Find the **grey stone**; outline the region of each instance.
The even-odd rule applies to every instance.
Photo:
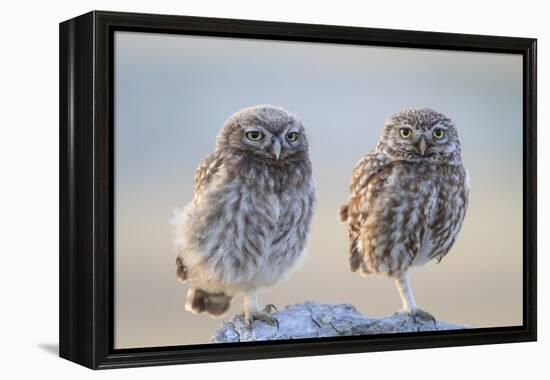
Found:
[[[245,323],[242,315],[236,315],[217,329],[212,336],[212,343],[256,341],[339,336],[411,332],[462,329],[469,328],[464,325],[458,325],[429,319],[403,312],[399,312],[383,317],[370,317],[362,315],[351,304],[324,304],[308,301],[302,304],[289,305],[283,310],[273,313],[274,317],[278,320],[279,326],[271,326],[262,321],[255,320],[250,329]]]

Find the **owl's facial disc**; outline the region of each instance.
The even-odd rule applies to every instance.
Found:
[[[416,154],[422,157],[428,157],[438,151],[438,142],[433,140],[430,136],[431,136],[431,131],[425,131],[421,130],[417,131],[415,141],[413,144],[414,148]]]
[[[387,120],[377,147],[379,151],[387,153],[395,159],[416,161],[420,160],[435,161],[444,161],[448,162],[460,160],[460,144],[454,124],[449,118],[435,111],[428,109],[406,109],[392,116]]]
[[[302,127],[298,125],[288,125],[275,128],[258,124],[246,126],[242,126],[234,132],[235,137],[240,136],[239,138],[234,140],[235,147],[249,152],[253,154],[257,157],[271,161],[284,161],[291,158],[296,153],[307,150],[307,143],[302,132]]]
[[[404,153],[413,154],[420,157],[431,157],[440,153],[444,153],[454,148],[454,144],[449,141],[448,126],[437,124],[432,126],[427,126],[419,125],[412,127],[409,125],[400,125],[397,129],[399,133],[395,133],[396,147]]]

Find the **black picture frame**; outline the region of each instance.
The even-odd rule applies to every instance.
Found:
[[[536,247],[537,235],[536,127],[537,123],[536,39],[395,30],[195,17],[94,11],[60,23],[60,109],[60,296],[60,356],[93,369],[314,355],[534,341],[537,329]],[[506,327],[430,332],[240,343],[233,343],[130,349],[114,349],[113,340],[113,151],[113,34],[118,30],[277,40],[467,51],[522,54],[523,61],[523,325]]]

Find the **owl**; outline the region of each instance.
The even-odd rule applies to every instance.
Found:
[[[450,250],[460,231],[468,204],[469,194],[468,175],[462,164],[460,143],[455,125],[450,118],[433,110],[425,109],[407,109],[390,117],[386,122],[375,149],[360,159],[353,170],[349,190],[350,194],[348,203],[340,207],[339,220],[347,224],[349,243],[349,264],[353,272],[359,271],[362,275],[385,274],[395,281],[405,311],[413,315],[431,319],[435,321],[431,315],[417,307],[407,275],[409,269],[423,265],[431,260],[440,261]]]
[[[175,220],[176,278],[191,285],[187,294],[186,309],[196,313],[206,313],[212,316],[223,316],[228,309],[233,296],[244,294],[243,314],[246,322],[251,327],[254,320],[261,320],[269,324],[278,324],[272,314],[273,304],[261,309],[256,298],[258,290],[275,284],[285,277],[303,256],[315,202],[315,193],[306,132],[300,120],[294,115],[281,108],[268,105],[261,105],[243,109],[232,115],[225,123],[218,136],[214,152],[205,158],[199,166],[194,177],[193,199],[184,209],[177,212]]]

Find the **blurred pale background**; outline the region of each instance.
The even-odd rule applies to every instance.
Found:
[[[200,161],[213,150],[216,134],[228,116],[246,106],[266,103],[282,106],[302,118],[309,135],[318,200],[305,262],[288,280],[260,293],[260,303],[274,303],[279,307],[308,300],[332,303],[351,303],[366,315],[381,316],[397,311],[401,303],[393,282],[383,277],[364,278],[348,271],[346,229],[336,221],[337,207],[346,200],[350,173],[357,160],[374,146],[386,117],[406,107],[430,107],[446,114],[455,120],[462,141],[464,162],[470,173],[471,199],[463,229],[450,254],[439,264],[431,263],[410,273],[418,304],[442,320],[478,327],[521,325],[522,319],[522,57],[515,55],[305,43],[119,32],[115,33],[115,193],[115,347],[121,348],[209,343],[211,334],[222,321],[184,311],[186,286],[176,281],[170,221],[173,210],[191,201],[193,173]],[[228,315],[240,312],[242,298],[237,296]]]

